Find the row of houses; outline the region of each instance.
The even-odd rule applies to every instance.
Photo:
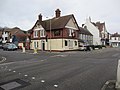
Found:
[[[17,27],[12,28],[8,28],[6,27],[4,28],[0,28],[0,44],[11,43],[13,43],[17,45],[18,46],[20,47],[18,48],[23,48],[21,47],[26,46],[26,48],[30,49],[29,48],[27,45],[27,40],[29,37],[27,36],[29,36],[26,31],[24,31]]]
[[[55,12],[55,17],[51,18],[52,19],[43,20],[42,15],[38,15],[38,19],[37,20],[31,29],[25,32],[26,31],[21,30],[18,28],[12,28],[12,29],[7,31],[7,29],[2,30],[1,29],[2,33],[0,31],[0,39],[2,43],[11,42],[18,43],[16,44],[20,47],[25,47],[28,49],[36,49],[48,51],[63,51],[74,50],[78,50],[80,45],[103,45],[107,46],[112,45],[114,44],[110,43],[111,35],[107,30],[105,24],[105,22],[101,23],[102,22],[92,22],[90,16],[87,20],[86,18],[86,22],[80,27],[77,22],[73,14],[69,15],[61,16],[61,12],[58,8]],[[22,39],[22,40],[20,39],[21,37]],[[118,46],[120,45],[118,44],[117,44]],[[17,29],[18,31],[15,30]],[[15,33],[12,33],[13,32]]]
[[[110,44],[112,47],[120,47],[120,34],[116,33],[115,33],[111,35]]]

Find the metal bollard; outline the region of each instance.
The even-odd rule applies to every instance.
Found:
[[[34,54],[37,54],[37,49],[34,49]]]
[[[25,47],[22,47],[23,52],[22,50],[22,52],[25,53]]]
[[[117,75],[116,88],[118,90],[120,90],[120,59],[118,62]]]

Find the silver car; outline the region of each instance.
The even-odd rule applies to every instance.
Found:
[[[11,43],[7,43],[3,46],[3,50],[9,50],[7,51],[12,50],[13,51],[18,49],[18,48],[15,44]]]

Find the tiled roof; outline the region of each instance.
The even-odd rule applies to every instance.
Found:
[[[4,28],[3,31],[11,32],[9,33],[12,35],[16,35],[17,39],[18,37],[19,42],[24,41],[26,40],[27,34],[25,33],[26,32],[17,27],[13,27],[15,28]],[[0,33],[1,35],[1,31]]]
[[[2,30],[0,30],[0,37],[2,37]]]
[[[27,31],[30,32],[31,32],[31,31],[35,26],[37,24],[41,24],[45,30],[50,30],[50,21],[51,23],[51,30],[58,29],[65,28],[65,26],[68,22],[70,19],[71,18],[73,17],[75,19],[73,14],[70,15],[62,16],[61,16],[57,18],[56,17],[51,19],[45,20],[41,22],[38,20],[37,21],[31,30]],[[76,21],[76,23],[77,23],[77,22]]]
[[[11,35],[15,35],[17,33],[21,33],[18,31],[24,32],[24,31],[17,27],[13,27],[15,28],[4,28],[3,31],[7,31],[11,33]]]
[[[66,15],[68,16],[64,16],[56,18],[51,19],[51,29],[54,29],[52,30],[57,29],[64,28],[67,23],[70,19],[71,17],[72,19],[73,15]],[[46,23],[46,30],[49,30],[50,28],[50,20],[47,20],[42,22]]]
[[[85,28],[79,27],[80,28],[80,32],[78,33],[83,34],[94,36]]]
[[[100,32],[103,31],[103,27],[105,26],[105,23],[96,22],[96,26],[97,26]]]
[[[17,33],[21,34],[20,33],[24,31],[19,28],[15,27],[16,28],[12,28],[10,32],[12,34],[10,35],[15,35]]]
[[[0,27],[0,37],[2,37],[2,33],[3,29],[4,28]]]
[[[115,33],[110,36],[112,37],[120,37],[120,34],[116,33]]]
[[[96,22],[97,23],[91,22],[96,28],[97,26],[100,32],[103,31],[103,27],[105,26],[105,21],[104,23]]]

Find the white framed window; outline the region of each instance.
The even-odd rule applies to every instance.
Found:
[[[69,41],[65,40],[65,46],[68,46],[68,42]]]
[[[71,40],[69,40],[69,48],[73,48],[73,41]]]
[[[120,37],[118,37],[118,41],[120,41]]]
[[[39,47],[38,42],[34,42],[34,47],[35,49]]]
[[[38,38],[38,30],[37,30],[35,31],[34,32],[34,38]]]
[[[81,34],[81,38],[83,41],[83,34]]]
[[[83,33],[83,40],[85,40],[85,35]]]
[[[61,31],[60,30],[56,30],[55,32],[54,30],[54,36],[60,36],[61,35]]]
[[[73,29],[69,29],[69,36],[72,36],[72,33],[75,31]]]
[[[74,41],[75,45],[76,47],[77,45],[77,41]]]
[[[40,37],[45,37],[45,30],[43,29],[41,30],[40,31]]]

